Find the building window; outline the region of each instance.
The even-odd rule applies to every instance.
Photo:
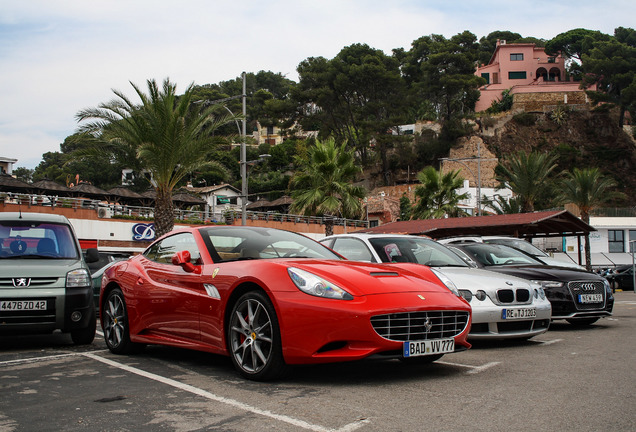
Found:
[[[624,245],[624,234],[623,230],[608,230],[608,243],[609,249],[608,247],[610,253],[615,252],[625,252]]]
[[[508,72],[508,77],[510,80],[519,79],[526,79],[527,75],[526,71],[510,71],[512,72]]]
[[[485,79],[486,80],[486,84],[490,84],[490,74],[488,73],[481,73],[481,77]]]
[[[524,56],[523,53],[514,53],[510,54],[510,60],[513,61],[522,61],[524,60]]]
[[[633,253],[636,252],[636,230],[629,230],[629,239],[630,243],[629,252]]]

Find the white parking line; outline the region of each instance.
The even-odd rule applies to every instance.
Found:
[[[14,360],[2,361],[1,360],[0,365],[7,365],[24,363],[28,363],[59,358],[79,355],[76,353],[67,353],[69,354],[51,355],[52,356],[34,357]]]
[[[306,422],[302,420],[287,416],[274,413],[270,411],[257,408],[235,400],[216,395],[202,389],[168,378],[148,372],[126,365],[89,353],[80,354],[92,359],[109,365],[144,377],[206,398],[212,400],[232,406],[248,412],[265,416],[273,419],[316,432],[351,432],[361,427],[365,424],[369,423],[369,419],[361,419],[337,429],[332,429]]]
[[[540,344],[545,345],[549,345],[560,342],[564,339],[553,339],[555,340],[541,341],[539,342]]]
[[[435,364],[443,364],[453,366],[461,367],[471,369],[466,373],[470,374],[474,374],[478,373],[497,365],[501,362],[492,362],[479,366],[469,365],[457,363],[448,362],[440,361],[436,361]]]

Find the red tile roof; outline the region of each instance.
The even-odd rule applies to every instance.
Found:
[[[558,210],[516,214],[438,219],[399,221],[363,230],[356,232],[405,234],[418,235],[427,235],[433,238],[440,238],[454,236],[477,235],[509,235],[519,237],[544,237],[582,235],[596,230],[591,226],[587,224],[566,210]]]

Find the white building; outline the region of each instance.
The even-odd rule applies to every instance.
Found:
[[[632,255],[629,251],[636,251],[636,217],[590,217],[590,225],[594,227],[597,231],[590,233],[590,243],[592,266],[595,268],[600,268],[613,267],[619,265],[632,264]],[[565,237],[563,240],[563,251],[569,255],[574,261],[578,262],[579,251],[578,240],[576,237]],[[580,243],[581,254],[583,261],[585,258],[583,238]]]

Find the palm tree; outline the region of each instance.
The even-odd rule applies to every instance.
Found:
[[[617,185],[612,178],[604,177],[598,168],[588,168],[582,169],[574,168],[572,171],[565,174],[565,178],[560,182],[561,190],[559,197],[562,202],[575,204],[579,208],[581,218],[585,223],[589,224],[590,212],[608,202],[609,200],[622,197],[622,193],[610,190]],[[586,233],[584,245],[585,249],[586,268],[591,271],[591,255],[589,239],[589,233]]]
[[[450,172],[443,174],[432,166],[428,166],[418,173],[417,177],[422,185],[417,187],[415,191],[415,195],[418,199],[413,210],[413,219],[427,219],[442,218],[448,216],[454,217],[466,215],[464,211],[460,209],[458,205],[460,201],[468,198],[468,193],[458,195],[456,190],[462,187],[464,180],[459,174],[459,170]]]
[[[497,180],[510,189],[521,201],[521,208],[522,212],[530,212],[534,211],[536,201],[546,195],[546,191],[550,189],[550,175],[557,167],[556,160],[556,156],[537,152],[519,152],[509,158],[497,167]]]
[[[362,200],[365,196],[365,191],[363,187],[352,185],[356,178],[362,171],[356,164],[352,153],[346,151],[344,146],[337,146],[332,138],[321,142],[317,141],[314,146],[310,147],[305,160],[299,160],[299,164],[304,165],[292,178],[290,182],[291,195],[293,200],[290,211],[297,214],[325,216],[325,235],[333,235],[333,218],[337,216],[348,218],[359,217],[362,212]]]
[[[519,196],[509,197],[511,198],[507,199],[500,195],[496,194],[492,199],[486,195],[482,195],[482,199],[481,201],[484,206],[487,206],[494,210],[496,214],[500,215],[521,213],[521,201]]]
[[[113,90],[118,99],[101,104],[96,108],[82,110],[75,116],[80,121],[93,120],[80,126],[78,132],[91,138],[93,143],[103,152],[109,153],[116,157],[131,157],[130,163],[150,172],[156,192],[155,207],[155,229],[157,237],[172,230],[174,226],[174,206],[172,200],[172,193],[177,183],[190,173],[209,163],[205,158],[213,144],[212,132],[222,125],[235,120],[233,116],[215,117],[211,114],[214,106],[205,107],[192,103],[194,84],[190,85],[182,96],[176,95],[176,85],[165,79],[160,90],[155,80],[147,80],[148,94],[144,93],[139,87],[131,83],[137,95],[141,101],[140,105],[134,103],[120,91]]]

